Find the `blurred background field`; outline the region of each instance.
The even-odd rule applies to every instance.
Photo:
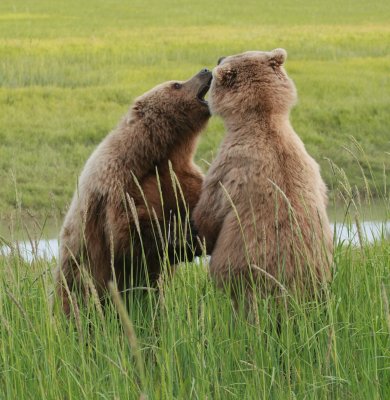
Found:
[[[71,198],[80,170],[93,149],[116,124],[135,97],[162,81],[174,79],[186,79],[203,67],[213,68],[219,56],[254,49],[268,50],[283,46],[289,53],[286,69],[298,87],[299,102],[292,114],[293,125],[304,141],[309,151],[321,165],[323,174],[330,188],[334,189],[340,176],[330,164],[329,160],[344,170],[351,186],[365,192],[367,184],[376,196],[386,188],[385,170],[390,166],[390,3],[386,1],[310,1],[248,1],[244,2],[228,1],[98,1],[1,0],[0,8],[0,219],[8,218],[17,209],[26,210],[39,217],[63,213]],[[197,158],[205,172],[223,136],[224,128],[219,119],[213,117],[200,141]],[[362,170],[368,181],[362,180]]]

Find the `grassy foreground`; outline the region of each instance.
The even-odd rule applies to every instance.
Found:
[[[390,280],[390,243],[378,241],[374,246],[365,246],[360,250],[340,246],[336,252],[337,267],[333,283],[322,300],[303,303],[286,294],[279,303],[270,298],[259,300],[252,318],[247,319],[241,311],[235,316],[230,300],[223,291],[216,290],[210,281],[203,265],[190,264],[182,266],[172,280],[166,280],[157,291],[142,294],[135,290],[129,293],[129,313],[139,344],[125,334],[111,303],[103,317],[91,300],[88,308],[75,313],[69,324],[57,308],[51,316],[48,295],[51,285],[50,271],[54,263],[38,260],[31,265],[23,263],[17,255],[0,258],[0,399],[142,399],[168,399],[390,399],[390,319],[389,308]]]
[[[309,151],[321,164],[324,177],[331,188],[334,180],[328,158],[345,170],[352,185],[362,189],[365,185],[361,177],[362,169],[366,175],[368,185],[375,191],[374,180],[383,184],[383,170],[389,166],[390,84],[388,71],[390,67],[390,3],[386,0],[343,2],[334,1],[280,1],[276,4],[263,1],[196,1],[180,2],[173,0],[154,1],[94,0],[79,1],[73,0],[1,0],[0,8],[0,217],[9,217],[16,207],[29,210],[42,216],[64,211],[73,191],[80,169],[94,148],[115,125],[136,96],[160,82],[171,79],[187,79],[204,66],[213,67],[218,57],[251,49],[270,49],[284,46],[289,53],[287,70],[297,84],[300,100],[292,115],[293,124],[307,145]],[[211,161],[223,134],[222,122],[213,117],[200,142],[197,159],[206,171],[208,165],[201,160]],[[359,146],[365,149],[366,156],[359,151]],[[357,147],[350,138],[356,138]]]

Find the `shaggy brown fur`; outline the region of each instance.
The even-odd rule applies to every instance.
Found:
[[[70,290],[85,288],[82,277],[85,268],[90,274],[100,297],[112,276],[111,252],[114,257],[114,268],[119,287],[123,289],[145,278],[152,282],[157,280],[167,247],[170,261],[175,261],[184,254],[175,244],[178,234],[172,239],[172,228],[174,220],[184,220],[187,212],[193,209],[199,198],[203,176],[193,160],[198,136],[210,117],[208,106],[204,99],[211,77],[211,71],[203,70],[186,82],[167,82],[156,87],[137,99],[117,128],[105,138],[88,160],[81,174],[77,189],[64,222],[60,236],[60,258],[56,276],[57,292],[62,299],[64,311],[68,314],[71,308],[62,273]],[[176,196],[169,163],[175,173],[183,194],[183,201],[178,188]]]
[[[282,66],[287,55],[283,48],[268,52],[253,51],[227,57],[214,69],[209,101],[211,112],[223,118],[227,132],[218,154],[211,166],[203,184],[201,198],[194,211],[193,217],[200,236],[204,237],[210,257],[210,273],[220,286],[230,282],[253,279],[257,282],[262,292],[275,289],[275,278],[284,285],[309,287],[311,283],[329,278],[332,249],[332,236],[326,212],[327,197],[325,184],[321,178],[318,164],[308,155],[302,142],[290,125],[289,112],[296,100],[296,89]]]

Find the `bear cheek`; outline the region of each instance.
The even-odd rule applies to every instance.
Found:
[[[212,114],[216,114],[217,112],[217,106],[219,102],[218,99],[218,90],[214,85],[214,87],[212,86],[209,93],[208,103],[210,111]]]
[[[225,107],[226,97],[221,91],[215,91],[210,93],[208,101],[209,105],[209,109],[212,115],[222,115],[224,111]]]

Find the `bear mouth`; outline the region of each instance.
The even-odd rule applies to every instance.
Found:
[[[205,97],[208,92],[210,88],[212,78],[210,78],[207,83],[203,84],[199,89],[196,97],[199,102],[205,105],[208,105],[208,103],[205,99]]]

